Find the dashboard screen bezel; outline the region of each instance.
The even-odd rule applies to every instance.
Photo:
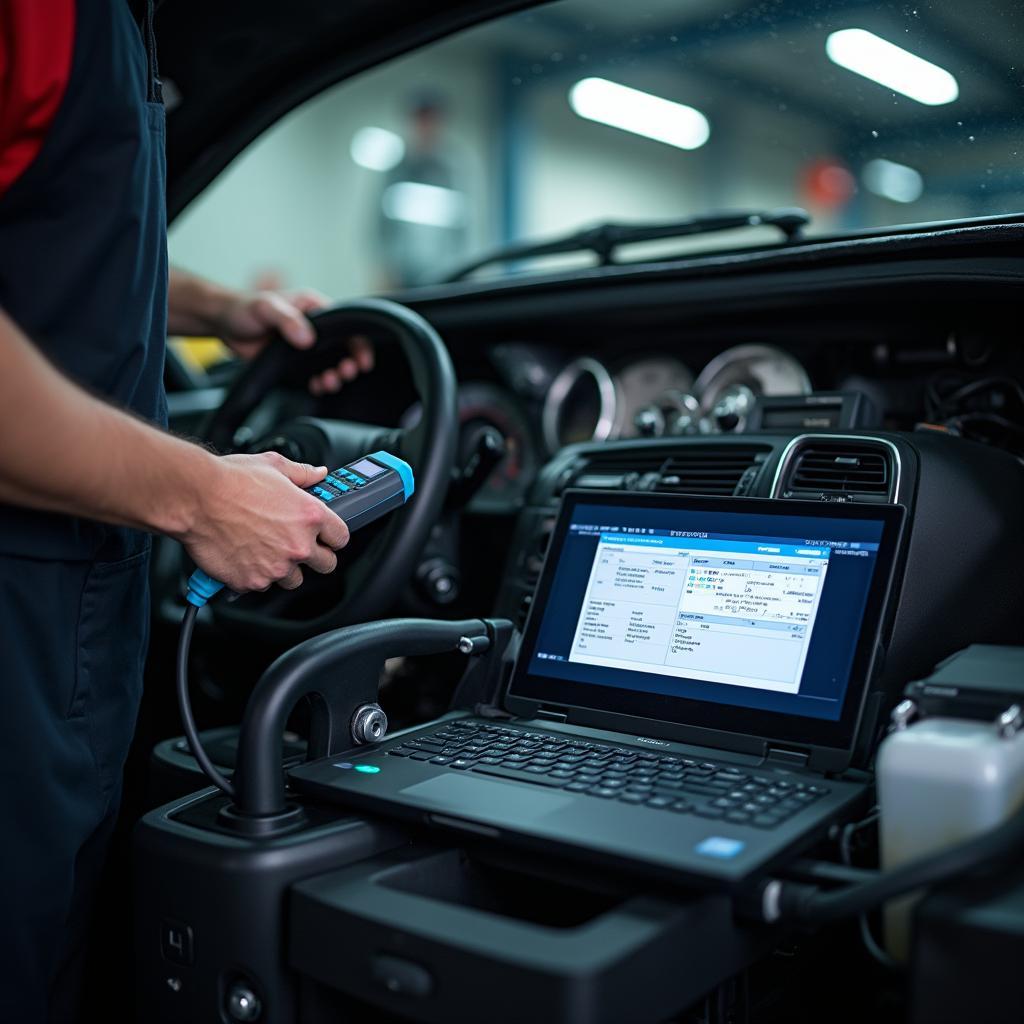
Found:
[[[905,510],[901,505],[749,498],[712,498],[681,494],[578,490],[566,490],[535,593],[514,670],[504,696],[505,709],[520,717],[533,718],[557,711],[571,724],[754,754],[764,754],[770,744],[807,750],[810,764],[823,770],[841,770],[850,764],[866,699],[872,681],[902,540]],[[593,504],[688,511],[811,517],[828,520],[843,519],[878,520],[884,526],[839,720],[835,721],[569,681],[529,672],[545,607],[570,523],[579,504]]]

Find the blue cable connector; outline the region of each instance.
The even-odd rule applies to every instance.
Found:
[[[186,600],[197,608],[201,608],[224,587],[223,583],[212,578],[202,570],[196,569],[189,578]]]

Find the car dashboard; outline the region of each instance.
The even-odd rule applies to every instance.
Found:
[[[397,612],[450,618],[487,612],[524,624],[561,496],[568,488],[856,502],[897,502],[906,507],[909,540],[884,668],[891,692],[929,672],[938,660],[970,643],[1017,641],[1015,611],[1024,605],[1024,462],[1024,354],[1010,329],[1024,275],[1018,254],[1021,229],[1001,227],[943,242],[889,239],[841,246],[828,254],[717,258],[684,267],[611,268],[530,283],[422,289],[393,297],[427,318],[445,341],[458,377],[459,449],[453,490]],[[419,414],[416,394],[398,355],[383,337],[378,344],[378,371],[312,403],[298,393],[283,397],[288,412],[410,427]],[[172,425],[188,433],[188,415],[177,418],[172,394]],[[480,470],[485,434],[490,462]]]
[[[761,433],[851,429],[930,430],[984,442],[1018,454],[1024,447],[1024,363],[1009,341],[997,334],[934,325],[909,336],[899,325],[865,325],[859,332],[844,323],[832,323],[815,332],[794,324],[791,335],[751,325],[723,341],[717,332],[680,331],[673,338],[660,331],[599,339],[510,340],[453,352],[460,375],[459,412],[464,436],[487,425],[505,440],[505,458],[473,498],[471,512],[514,514],[525,501],[544,464],[572,445],[672,438],[686,444]]]
[[[973,642],[1013,642],[1018,630],[1013,611],[1024,603],[1024,537],[1019,527],[1023,496],[1024,360],[999,318],[1000,299],[967,307],[952,294],[925,299],[908,283],[883,295],[874,291],[854,304],[830,295],[783,312],[762,301],[752,310],[715,307],[696,315],[682,306],[657,311],[626,306],[595,317],[551,316],[526,324],[513,321],[446,327],[443,314],[437,319],[460,375],[460,414],[464,439],[485,425],[503,437],[506,455],[463,509],[460,544],[446,547],[466,594],[481,600],[473,584],[490,565],[499,590],[485,598],[495,613],[525,624],[561,496],[569,488],[855,502],[894,502],[908,508],[908,543],[883,660],[884,686],[892,695],[947,655]],[[507,557],[493,557],[496,537]]]

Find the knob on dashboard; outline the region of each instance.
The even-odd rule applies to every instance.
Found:
[[[444,605],[453,602],[459,595],[461,582],[458,570],[443,558],[431,558],[421,564],[416,574],[416,585],[423,597],[435,604]]]
[[[744,384],[739,384],[732,387],[723,394],[715,404],[712,413],[717,429],[722,432],[741,432],[755,404],[755,396],[752,390]]]
[[[634,425],[640,437],[658,437],[664,435],[666,423],[664,413],[654,405],[640,410],[634,417]]]
[[[257,995],[244,983],[238,982],[233,985],[227,995],[226,1002],[227,1015],[231,1021],[245,1022],[258,1020],[262,1012],[261,1002]]]

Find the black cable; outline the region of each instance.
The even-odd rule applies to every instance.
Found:
[[[951,379],[949,375],[944,376],[940,374],[929,379],[926,383],[926,407],[930,416],[940,420],[957,415],[964,401],[985,391],[1001,390],[1011,393],[1020,407],[1024,408],[1024,387],[1017,381],[1010,377],[1002,376],[989,376],[963,382],[963,378],[952,377],[953,387],[943,394],[940,383]],[[990,410],[975,410],[981,414]]]
[[[858,916],[858,926],[863,945],[870,956],[884,968],[888,970],[898,970],[903,966],[886,951],[876,939],[871,929],[871,924],[867,911]],[[844,864],[851,866],[853,857],[852,840],[854,833],[877,822],[880,816],[879,811],[876,809],[862,821],[848,823],[842,830],[839,843],[841,856]]]
[[[849,867],[831,862],[800,858],[784,868],[784,880],[826,886],[859,884],[877,877],[877,871],[860,868]]]
[[[1005,433],[1024,438],[1024,426],[996,413],[975,412],[961,414],[951,417],[944,424],[957,430],[963,435],[966,427],[969,429],[972,424],[981,424],[996,427]]]
[[[219,772],[207,755],[202,746],[194,721],[188,690],[188,662],[191,640],[198,611],[196,606],[189,604],[183,617],[176,659],[176,687],[179,709],[187,741],[192,754],[200,768],[210,781],[234,800],[235,792],[232,783]]]
[[[782,883],[777,895],[779,915],[782,919],[808,924],[821,924],[864,913],[894,898],[972,871],[1007,855],[1024,844],[1024,810],[1020,810],[1000,826],[948,849],[916,859],[891,870],[879,873],[877,877],[865,883],[827,892],[805,885]]]
[[[1002,388],[1008,390],[1014,394],[1020,404],[1024,407],[1024,389],[1019,382],[1009,377],[992,376],[971,381],[956,388],[949,394],[942,398],[943,403],[955,405],[980,392]]]

